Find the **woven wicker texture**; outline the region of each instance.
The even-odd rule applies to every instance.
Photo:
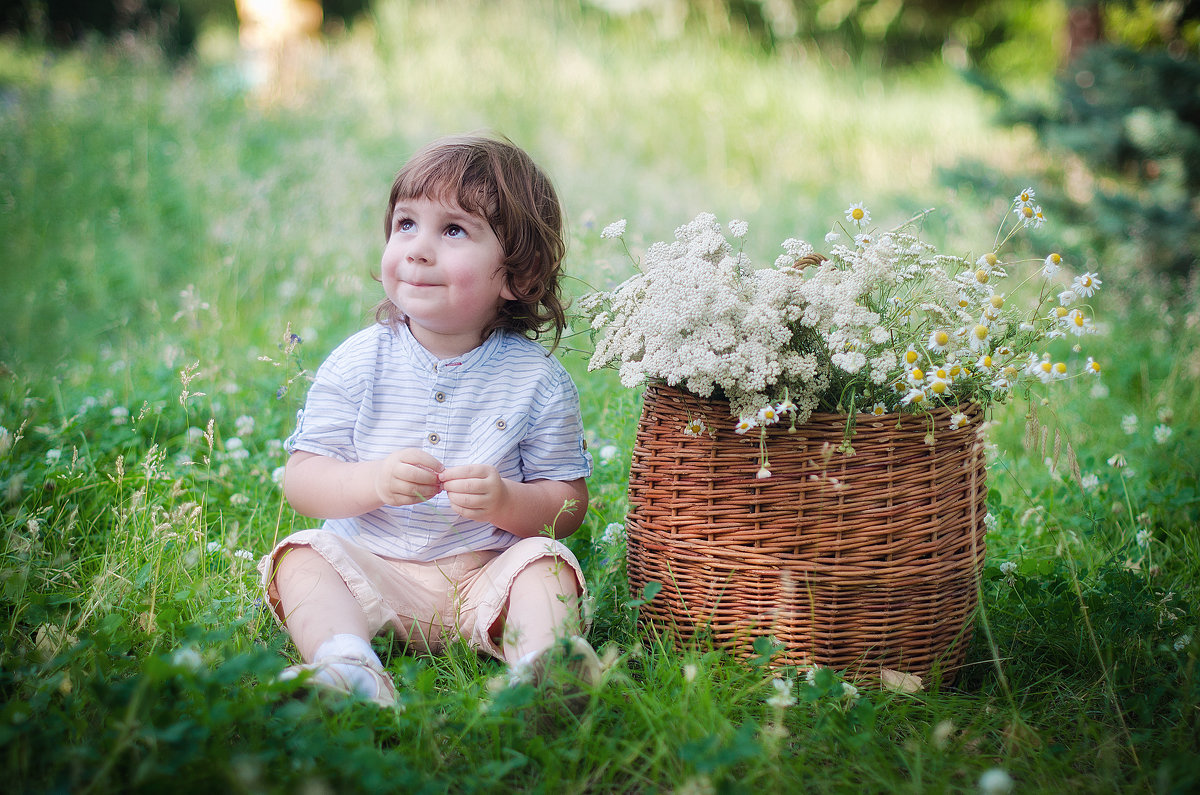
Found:
[[[647,387],[632,460],[629,488],[632,509],[628,517],[628,571],[633,592],[638,595],[649,581],[662,584],[661,592],[640,609],[640,619],[686,642],[702,631],[745,658],[753,654],[753,639],[768,635],[785,645],[779,661],[792,665],[821,665],[845,672],[852,678],[877,678],[885,668],[927,678],[936,666],[943,682],[951,682],[967,648],[984,554],[985,474],[978,406],[964,410],[971,422],[959,430],[949,428],[950,411],[940,409],[927,416],[859,417],[853,439],[854,456],[836,452],[845,432],[845,415],[819,414],[790,434],[786,420],[768,429],[771,478],[758,479],[758,430],[738,436],[726,402],[702,399],[663,385]],[[699,416],[709,430],[698,437],[683,434],[683,425]],[[931,418],[935,424],[934,444],[925,444]]]

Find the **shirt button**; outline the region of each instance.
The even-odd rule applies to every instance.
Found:
[[[505,419],[499,419],[496,423],[496,428],[500,430],[505,430],[507,426]]]
[[[430,444],[435,445],[439,443],[440,439],[439,434],[435,433],[428,434],[427,439]]]
[[[434,400],[440,403],[445,402],[447,395],[443,392],[439,391],[434,394]]]

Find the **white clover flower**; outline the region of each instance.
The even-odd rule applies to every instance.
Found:
[[[793,693],[793,682],[789,679],[772,679],[772,683],[775,693],[765,701],[767,704],[780,710],[788,708],[796,703],[796,698]]]
[[[253,433],[255,428],[256,422],[254,416],[242,415],[235,419],[235,434],[240,437],[249,435]]]
[[[1169,406],[1162,406],[1157,409],[1156,414],[1159,421],[1166,424],[1171,424],[1174,419],[1174,414],[1173,409]]]
[[[616,458],[619,453],[619,448],[613,444],[608,444],[601,446],[598,452],[598,456],[602,465],[610,463]]]
[[[1161,444],[1159,445],[1165,444],[1172,434],[1172,429],[1170,426],[1163,424],[1158,424],[1153,430],[1153,437],[1156,443]]]
[[[1099,477],[1094,473],[1089,473],[1081,477],[1081,486],[1085,491],[1092,492],[1098,488],[1100,483]]]
[[[250,498],[241,492],[231,495],[230,500],[230,504],[236,506],[242,506],[250,503]]]
[[[1123,454],[1118,452],[1107,459],[1108,465],[1115,468],[1124,468],[1127,466],[1127,462]]]
[[[1135,538],[1137,546],[1143,548],[1148,548],[1152,540],[1153,534],[1150,529],[1143,528],[1136,534]]]
[[[859,228],[863,228],[870,223],[871,217],[869,212],[860,201],[850,205],[845,212],[846,220]]]
[[[216,541],[209,541],[206,545],[206,550],[211,553],[221,550],[221,544]]]
[[[1121,422],[1121,430],[1127,435],[1132,435],[1137,432],[1139,420],[1136,414],[1127,414],[1122,417]]]
[[[1006,577],[1010,577],[1014,575],[1018,568],[1016,563],[1012,561],[1004,561],[1000,563],[999,568],[1001,574]]]
[[[233,552],[233,556],[238,559],[249,562],[256,559],[254,554],[248,550],[238,549]]]
[[[728,225],[731,236],[739,239],[744,238],[748,231],[748,222],[741,220],[731,220]]]
[[[627,219],[621,219],[611,223],[604,227],[601,233],[601,238],[606,239],[621,238],[625,232],[627,223]]]
[[[603,532],[600,540],[602,544],[609,545],[623,543],[626,537],[626,525],[622,522],[611,522],[606,525]]]
[[[1094,272],[1086,272],[1075,277],[1072,283],[1072,290],[1078,295],[1086,298],[1092,296],[1098,289],[1102,282]]]
[[[1181,652],[1191,643],[1192,637],[1191,633],[1186,633],[1179,636],[1173,643],[1173,649],[1177,652]]]
[[[128,409],[123,406],[115,406],[110,411],[110,417],[113,424],[124,424],[129,418],[130,414]]]
[[[203,438],[205,434],[204,429],[197,426],[189,426],[185,433],[185,437],[188,442],[195,442]]]
[[[690,682],[694,681],[698,673],[698,666],[693,663],[688,663],[683,666],[682,670],[685,681]]]
[[[856,703],[860,698],[860,694],[858,688],[847,682],[842,682],[842,698],[852,705]]]
[[[193,646],[185,646],[172,653],[171,660],[173,665],[190,671],[197,672],[203,667],[203,657]]]
[[[285,466],[279,466],[272,470],[271,475],[271,480],[277,485],[282,486],[285,473]]]
[[[45,458],[45,462],[47,466],[52,467],[56,466],[62,458],[62,450],[58,448],[54,448],[46,451]]]
[[[1003,768],[991,768],[984,772],[980,777],[978,784],[981,795],[1007,795],[1012,792],[1014,785],[1013,779]]]

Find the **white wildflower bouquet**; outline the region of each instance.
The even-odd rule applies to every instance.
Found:
[[[1100,373],[1099,363],[1057,360],[1048,351],[1052,340],[1095,332],[1094,315],[1086,302],[1102,283],[1096,272],[1064,273],[1063,257],[1054,252],[1042,259],[1005,262],[1000,252],[1018,230],[1045,222],[1031,188],[1014,199],[1012,220],[1002,224],[994,244],[978,259],[941,254],[914,231],[925,213],[888,232],[870,230],[870,212],[860,203],[848,208],[842,234],[830,233],[827,253],[821,255],[807,242],[788,238],[773,268],[755,268],[737,243],[747,233],[747,223],[733,220],[725,231],[712,214],[702,214],[675,231],[675,241],[651,244],[633,276],[609,291],[591,293],[580,302],[582,311],[591,321],[595,345],[589,369],[615,365],[628,388],[654,379],[703,397],[727,398],[742,433],[790,417],[793,428],[818,410],[848,414],[848,434],[857,414],[922,413],[938,406],[1001,402],[1029,385]],[[1009,298],[1033,282],[1038,294],[1021,305]],[[624,239],[624,220],[606,227],[601,236]],[[952,414],[952,427],[968,421],[960,410]],[[1029,271],[1020,282],[1013,283],[1018,270]]]

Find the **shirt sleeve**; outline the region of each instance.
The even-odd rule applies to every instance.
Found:
[[[566,481],[589,476],[592,471],[592,460],[586,445],[577,389],[564,367],[551,359],[553,365],[531,416],[529,429],[520,447],[525,480],[544,479]]]
[[[285,448],[289,454],[301,450],[349,462],[358,461],[354,435],[362,399],[361,390],[353,387],[358,382],[345,372],[345,357],[341,355],[344,351],[340,349],[334,351],[319,368],[308,393],[304,407],[297,414],[297,424],[293,433],[285,442]]]

